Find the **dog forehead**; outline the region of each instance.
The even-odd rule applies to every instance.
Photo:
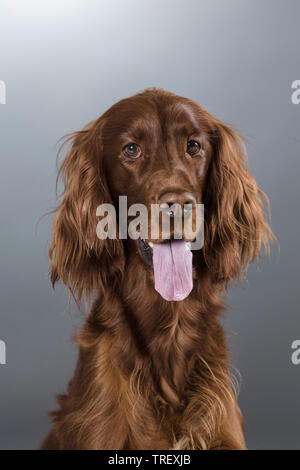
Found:
[[[115,137],[119,136],[124,138],[135,136],[146,136],[150,134],[151,137],[160,133],[160,120],[158,115],[154,106],[150,106],[149,103],[140,100],[126,99],[114,104],[103,116],[105,119],[105,123],[103,132],[106,137]]]
[[[122,100],[111,107],[106,114],[106,120],[105,133],[108,138],[117,135],[124,139],[133,137],[137,139],[149,139],[154,142],[158,139],[164,139],[178,137],[202,132],[203,128],[199,122],[196,109],[178,99],[173,98],[168,100],[161,98],[152,99],[148,95],[147,99],[132,97],[125,100]]]
[[[180,101],[178,101],[170,105],[165,108],[164,121],[163,123],[166,136],[187,136],[193,134],[197,134],[201,133],[204,129],[199,120],[199,116],[197,114],[197,109],[193,108],[192,106]]]

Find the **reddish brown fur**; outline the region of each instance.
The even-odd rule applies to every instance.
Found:
[[[80,348],[79,361],[66,395],[59,396],[60,409],[52,414],[54,425],[41,448],[50,449],[244,449],[245,445],[242,429],[242,419],[230,381],[226,342],[218,318],[223,308],[220,298],[228,282],[238,278],[250,262],[258,257],[262,242],[267,249],[272,233],[266,221],[261,192],[247,169],[245,150],[239,136],[229,127],[212,116],[195,102],[160,89],[150,89],[115,104],[98,119],[70,137],[72,146],[59,172],[65,178],[65,191],[55,219],[50,255],[52,283],[60,279],[78,299],[97,290],[98,297],[86,322],[76,338]],[[154,290],[152,267],[143,260],[133,240],[99,240],[96,236],[96,207],[103,202],[116,202],[119,195],[128,195],[128,203],[141,202],[147,205],[156,200],[162,188],[166,190],[190,190],[205,207],[205,240],[203,249],[194,253],[194,288],[188,298],[179,302],[167,302]],[[205,150],[202,159],[189,159],[180,151],[192,127],[196,127],[198,139]],[[125,162],[120,151],[125,142],[132,141],[132,135],[141,142],[147,158],[140,162]]]

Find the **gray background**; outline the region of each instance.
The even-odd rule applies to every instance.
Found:
[[[68,306],[68,295],[60,287],[53,293],[47,274],[48,266],[47,253],[51,229],[51,217],[42,220],[35,234],[35,226],[40,216],[55,205],[55,175],[56,141],[66,133],[80,128],[118,100],[150,86],[158,86],[194,99],[247,136],[250,167],[259,184],[270,197],[272,212],[272,227],[280,242],[281,251],[273,249],[271,259],[263,259],[249,270],[248,282],[230,290],[228,301],[230,307],[225,319],[233,360],[242,375],[240,402],[246,421],[246,435],[249,448],[300,448],[299,430],[300,408],[299,402],[300,368],[291,363],[291,342],[300,338],[299,289],[299,137],[300,106],[291,103],[291,82],[300,78],[299,61],[300,29],[299,24],[300,2],[296,0],[186,0],[52,1],[0,0],[0,77],[7,85],[7,105],[0,105],[1,203],[1,295],[0,338],[7,343],[7,365],[0,365],[0,447],[6,449],[37,448],[50,425],[45,412],[55,408],[54,394],[64,391],[73,371],[77,355],[76,347],[69,339],[82,320],[74,305]]]

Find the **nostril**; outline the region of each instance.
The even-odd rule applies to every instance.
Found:
[[[191,205],[190,210],[195,206],[196,202],[196,200],[194,196],[190,193],[186,193],[185,195],[185,199],[184,204],[187,205]]]
[[[193,198],[188,198],[190,199],[186,199],[183,204],[188,206],[191,209],[194,205],[196,202],[197,201]]]
[[[163,213],[168,214],[172,219],[174,216],[174,215],[172,207],[174,203],[161,203],[160,205],[160,209],[161,209]]]
[[[182,206],[189,205],[185,208],[190,211],[194,206],[196,204],[196,200],[195,198],[191,193],[187,192],[167,192],[162,194],[159,198],[158,202],[160,203],[162,209],[166,209],[167,210],[174,204],[179,204]]]
[[[169,210],[173,204],[164,202],[162,203],[160,203],[160,208],[161,210],[166,212],[169,211]]]

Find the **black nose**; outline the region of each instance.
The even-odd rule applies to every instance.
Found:
[[[170,210],[171,206],[174,204],[178,204],[183,208],[185,215],[192,210],[196,203],[196,199],[191,193],[184,191],[180,192],[168,192],[164,193],[160,196],[158,201],[162,209],[166,211]],[[190,206],[184,206],[188,204]]]

